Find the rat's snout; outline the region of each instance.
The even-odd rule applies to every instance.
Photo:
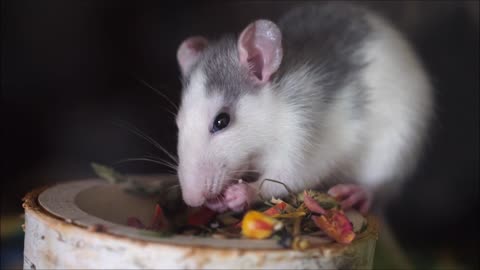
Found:
[[[203,194],[199,191],[199,187],[203,185],[196,179],[192,173],[188,173],[182,166],[179,166],[178,173],[179,180],[183,199],[186,204],[192,207],[197,207],[202,205],[205,201]]]
[[[194,186],[189,185],[191,186],[182,186],[182,195],[184,202],[188,205],[192,207],[197,207],[203,205],[205,202],[205,197],[203,193],[199,189]]]
[[[216,170],[211,166],[207,166],[203,164],[190,171],[185,171],[179,174],[181,186],[182,194],[184,200],[186,204],[192,207],[197,207],[203,205],[208,198],[214,197],[218,195],[219,190],[218,186],[220,185],[221,179],[217,178]]]

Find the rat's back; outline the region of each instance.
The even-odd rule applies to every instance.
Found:
[[[284,51],[284,60],[276,76],[276,80],[279,86],[278,90],[290,104],[301,104],[302,108],[311,110],[315,117],[313,125],[323,139],[317,143],[323,145],[331,144],[339,147],[331,150],[337,152],[345,149],[344,171],[352,172],[348,175],[361,183],[374,188],[404,177],[415,167],[420,154],[432,114],[433,106],[431,87],[428,77],[413,49],[405,38],[387,21],[365,8],[351,4],[339,2],[324,2],[305,6],[292,10],[281,19],[278,24],[282,32]],[[318,155],[319,160],[328,155],[324,147]],[[327,125],[329,130],[320,130]]]

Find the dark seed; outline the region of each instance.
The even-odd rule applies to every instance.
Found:
[[[280,231],[279,234],[280,239],[277,242],[279,245],[285,248],[290,248],[292,244],[293,238],[291,234],[285,229],[284,229]]]

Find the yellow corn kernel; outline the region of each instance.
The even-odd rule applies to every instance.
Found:
[[[242,234],[248,238],[259,239],[264,239],[270,237],[275,231],[279,230],[283,227],[282,223],[274,218],[265,215],[258,211],[250,210],[245,215],[242,221]]]

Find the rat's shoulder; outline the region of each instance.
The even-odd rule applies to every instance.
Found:
[[[318,2],[307,4],[299,5],[283,15],[278,22],[279,27],[282,29],[282,33],[294,33],[306,35],[310,32],[329,31],[337,33],[341,33],[347,31],[354,31],[365,34],[370,30],[367,17],[371,15],[372,11],[362,5],[338,1],[329,1],[325,2]]]
[[[305,78],[305,73],[314,86],[308,89],[302,86],[298,93],[303,93],[307,96],[314,94],[322,95],[326,100],[330,100],[349,83],[358,83],[359,71],[368,64],[363,56],[363,49],[369,40],[373,31],[369,19],[370,13],[360,5],[340,2],[320,2],[300,6],[289,11],[279,20],[278,25],[282,32],[284,51],[283,62],[275,77],[282,89],[292,88],[286,86]]]

